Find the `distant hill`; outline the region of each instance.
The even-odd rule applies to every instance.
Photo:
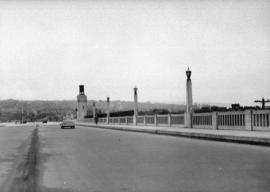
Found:
[[[76,101],[67,100],[59,101],[46,101],[38,100],[30,101],[18,100],[11,99],[7,100],[0,100],[0,119],[2,122],[5,121],[9,121],[20,120],[23,118],[31,121],[43,119],[48,117],[50,121],[51,120],[61,120],[62,116],[75,110],[76,106]]]
[[[157,109],[166,109],[171,112],[177,112],[184,111],[185,109],[185,105],[170,104],[158,103],[145,102],[141,102],[137,105],[139,105],[139,111],[147,111]],[[122,111],[133,110],[134,105],[133,101],[123,101],[118,100],[114,101],[111,101],[110,104],[110,108],[112,112]],[[106,101],[101,101],[103,100],[96,101],[90,100],[88,103],[88,108],[91,109],[94,101],[96,103],[96,107],[102,111],[100,112],[105,112],[106,110],[107,105]]]
[[[32,100],[34,101],[26,100],[18,100],[10,99],[8,100],[0,100],[0,121],[11,121],[20,120],[23,118],[29,121],[36,121],[46,118],[49,120],[56,121],[61,120],[67,114],[72,114],[76,115],[77,100],[57,100],[53,101],[39,100]],[[183,113],[185,110],[185,105],[183,104],[152,103],[150,102],[139,102],[139,112],[160,111],[167,111],[171,113]],[[115,100],[110,102],[110,106],[111,112],[127,111],[132,110],[134,105],[132,101],[125,101]],[[106,111],[107,104],[105,100],[90,100],[87,104],[88,115],[92,114],[93,107],[93,103],[96,102],[96,107],[99,113],[105,113]],[[194,109],[197,109],[206,104],[194,104]]]
[[[11,99],[7,100],[0,100],[0,121],[10,121],[19,120],[23,117],[23,118],[31,121],[40,120],[46,118],[50,120],[61,120],[66,114],[75,113],[77,102],[76,100],[57,100],[53,101],[37,100],[29,101],[31,100],[18,100]],[[180,112],[185,110],[185,105],[167,104],[157,103],[143,102],[139,104],[139,111],[148,111],[156,109],[165,109],[171,112]],[[133,101],[122,101],[118,100],[116,101],[111,101],[110,104],[111,111],[114,112],[132,110],[133,108]],[[88,113],[92,114],[93,107],[93,103],[96,102],[96,107],[101,113],[106,111],[107,104],[105,100],[90,100],[87,105]]]

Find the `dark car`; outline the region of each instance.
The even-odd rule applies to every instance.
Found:
[[[63,120],[63,121],[60,125],[62,130],[63,129],[67,127],[70,128],[73,128],[74,130],[75,126],[75,122],[72,120]]]

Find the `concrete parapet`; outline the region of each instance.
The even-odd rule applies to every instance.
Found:
[[[212,129],[218,130],[218,112],[212,112]]]
[[[144,125],[146,125],[146,116],[144,116]]]
[[[157,114],[155,114],[154,117],[154,124],[157,128],[158,123],[157,122]]]
[[[136,125],[137,125],[137,115],[134,115],[133,118],[133,124]]]
[[[180,127],[205,129],[222,130],[237,130],[260,131],[270,131],[270,110],[248,110],[244,111],[235,111],[219,112],[197,113],[174,114],[158,115],[131,116],[127,116],[125,120],[123,117],[110,117],[108,120],[107,117],[100,118],[100,123],[105,123],[107,122],[124,124],[123,123],[127,122],[127,124],[150,126],[163,127]]]
[[[185,122],[185,127],[188,128],[192,128],[192,114],[189,112],[185,112],[185,120],[184,124]]]
[[[212,128],[216,130],[218,129],[218,112],[212,112]]]
[[[168,114],[168,126],[171,127],[171,114]]]
[[[251,131],[253,131],[252,118],[252,110],[245,110],[245,129]]]

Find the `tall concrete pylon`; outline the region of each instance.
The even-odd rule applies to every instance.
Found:
[[[107,124],[109,124],[110,110],[110,99],[111,98],[107,97]]]
[[[77,120],[83,120],[85,117],[87,113],[87,97],[84,93],[84,85],[79,85],[79,95],[77,97]]]
[[[187,78],[186,85],[186,104],[185,121],[185,127],[190,128],[192,128],[192,115],[193,109],[192,92],[192,84],[190,76],[191,78],[191,72],[188,67],[186,74]]]
[[[93,102],[93,118],[95,118],[96,114],[96,104],[97,103]]]
[[[137,121],[138,111],[138,96],[137,91],[138,89],[135,85],[134,92],[134,116],[133,121],[134,119],[133,123],[136,125],[137,125]]]

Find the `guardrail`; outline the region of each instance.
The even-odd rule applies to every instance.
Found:
[[[244,111],[236,111],[222,112],[200,113],[192,113],[192,128],[216,129],[239,130],[247,130],[266,131],[270,131],[270,110],[248,110]],[[136,120],[133,116],[99,118],[99,123],[104,124],[134,125],[149,126],[177,127],[185,127],[185,114],[167,114],[165,115],[151,115],[137,116]],[[94,123],[93,117],[89,119],[82,120],[82,122],[89,122]]]

